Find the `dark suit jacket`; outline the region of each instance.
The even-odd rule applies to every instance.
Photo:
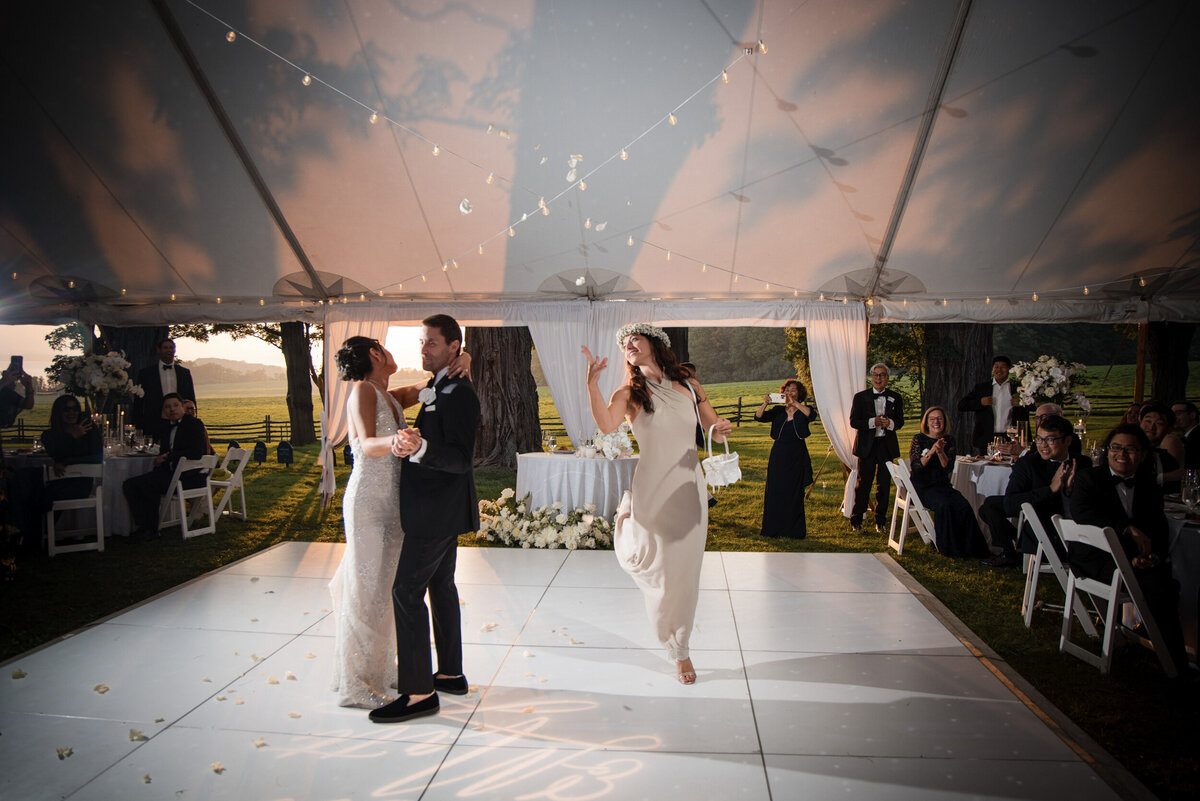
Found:
[[[473,473],[475,441],[481,418],[479,402],[471,382],[465,378],[445,378],[435,387],[436,397],[434,403],[423,405],[414,423],[427,443],[426,450],[418,463],[406,458],[402,466],[400,489],[400,507],[406,535],[435,539],[457,535],[479,529],[478,504]]]
[[[1050,484],[1060,464],[1043,459],[1036,451],[1031,449],[1014,462],[1009,482],[1004,495],[1004,512],[1011,517],[1019,516],[1021,504],[1028,502],[1032,505],[1049,532],[1053,530],[1050,518],[1055,514],[1065,514],[1064,495],[1050,491]],[[1075,468],[1078,472],[1092,468],[1090,457],[1076,456]]]
[[[981,452],[986,451],[987,445],[995,437],[995,420],[993,407],[982,405],[982,399],[992,397],[993,381],[989,379],[976,385],[967,396],[961,399],[957,407],[960,412],[975,412],[972,447]],[[1029,416],[1029,409],[1018,405],[1014,393],[1013,404],[1013,421],[1019,423],[1027,423]],[[1010,387],[1015,391],[1015,387],[1010,380]]]
[[[168,476],[172,475],[181,458],[197,459],[208,454],[208,439],[206,430],[202,422],[196,418],[185,415],[179,422],[173,447],[168,449],[170,426],[166,420],[159,420],[155,433],[155,440],[159,443],[160,453],[166,453],[168,458],[155,469],[165,472]],[[196,477],[189,472],[180,477],[184,487],[191,488]]]
[[[1106,465],[1083,471],[1075,477],[1069,501],[1071,518],[1079,523],[1098,526],[1111,526],[1117,533],[1127,555],[1131,559],[1139,554],[1136,546],[1125,530],[1132,524],[1150,537],[1153,552],[1162,560],[1167,559],[1169,544],[1169,527],[1165,512],[1162,491],[1152,478],[1140,473],[1135,478],[1132,516],[1126,514],[1110,470]],[[1116,567],[1108,555],[1090,546],[1073,543],[1068,550],[1068,560],[1077,573],[1105,581]]]
[[[856,430],[854,453],[860,458],[867,455],[876,437],[875,429],[869,427],[870,421],[876,416],[874,389],[867,389],[853,395],[850,416],[850,426]],[[887,415],[894,422],[894,428],[887,430],[882,438],[884,450],[887,459],[894,459],[901,456],[896,433],[903,425],[903,401],[899,394],[886,388],[883,393],[887,399],[885,410]]]
[[[1184,467],[1188,469],[1195,469],[1200,468],[1200,425],[1196,425],[1184,438],[1185,452],[1185,463]]]
[[[163,393],[161,381],[162,365],[160,360],[156,359],[151,367],[144,368],[138,373],[137,382],[143,389],[143,396],[135,405],[135,419],[142,430],[148,432],[154,432],[161,420]],[[176,377],[177,393],[183,398],[197,400],[190,371],[177,363],[173,364]]]

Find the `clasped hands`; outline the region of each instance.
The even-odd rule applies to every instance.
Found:
[[[405,458],[417,452],[421,448],[422,440],[419,429],[413,428],[405,428],[396,432],[392,439],[391,448],[392,454],[399,458]]]
[[[890,418],[886,415],[877,415],[874,417],[875,429],[888,429]]]

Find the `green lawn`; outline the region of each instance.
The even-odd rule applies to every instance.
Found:
[[[942,557],[913,537],[897,562],[1035,687],[1162,799],[1200,797],[1200,778],[1195,768],[1195,729],[1200,690],[1195,674],[1182,681],[1167,681],[1152,654],[1136,648],[1119,651],[1109,677],[1057,650],[1058,615],[1038,612],[1031,629],[1025,629],[1018,614],[1024,578],[1017,570],[989,570],[973,561]],[[0,630],[0,658],[8,659],[218,567],[284,541],[342,541],[340,493],[349,471],[340,464],[337,469],[339,491],[328,508],[321,507],[316,445],[297,449],[294,466],[248,465],[246,475],[251,521],[222,520],[217,533],[184,541],[171,537],[139,546],[112,538],[105,552],[23,557],[4,562],[0,599],[8,613]],[[766,425],[746,424],[735,431],[731,444],[739,453],[745,480],[721,493],[710,517],[708,550],[886,553],[885,537],[871,533],[853,534],[838,510],[843,479],[840,462],[828,454],[828,441],[819,422],[808,444],[818,479],[808,503],[808,539],[800,541],[769,540],[759,536],[763,485],[770,442]],[[730,403],[741,393],[753,405],[777,385],[775,381],[707,387],[716,404]],[[513,470],[476,470],[480,498],[494,498],[516,482]],[[202,400],[202,416],[216,420],[245,407],[235,398]],[[1090,431],[1102,432],[1113,420],[1092,418]],[[900,437],[905,443],[916,426],[911,420]],[[1043,583],[1043,596],[1053,602],[1055,593]],[[459,544],[476,545],[472,537],[465,535]]]

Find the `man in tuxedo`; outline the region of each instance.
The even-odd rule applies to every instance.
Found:
[[[160,450],[154,461],[154,468],[146,473],[126,479],[123,485],[123,492],[128,503],[135,526],[133,538],[136,542],[160,537],[158,527],[160,502],[168,489],[180,458],[197,459],[207,454],[207,433],[203,424],[196,418],[185,415],[183,401],[177,393],[169,393],[162,401],[161,418],[154,432]],[[180,475],[180,481],[184,488],[192,488],[202,485],[203,479],[196,470]]]
[[[877,484],[875,512],[875,529],[882,534],[886,522],[891,482],[885,463],[900,456],[896,431],[903,426],[903,402],[899,393],[886,389],[890,376],[888,366],[879,362],[871,368],[870,377],[872,388],[856,393],[851,401],[850,424],[855,431],[854,453],[858,457],[857,480],[850,521],[853,531],[861,530],[872,483]]]
[[[1200,469],[1200,424],[1200,411],[1194,403],[1186,400],[1179,400],[1172,403],[1171,408],[1176,417],[1176,422],[1185,445],[1185,462],[1184,467],[1188,469]]]
[[[1068,484],[1070,517],[1078,523],[1113,528],[1130,562],[1151,614],[1160,628],[1170,657],[1182,674],[1187,671],[1187,658],[1178,609],[1179,587],[1172,575],[1167,559],[1169,547],[1169,526],[1165,515],[1163,493],[1151,474],[1137,470],[1152,450],[1150,440],[1138,425],[1121,424],[1111,431],[1106,442],[1107,464],[1079,472]],[[1094,547],[1080,543],[1071,543],[1066,559],[1074,575],[1109,581],[1116,567],[1110,555]]]
[[[975,412],[972,447],[976,454],[985,454],[989,442],[998,437],[1004,445],[1004,450],[1014,456],[1020,453],[1019,445],[1009,443],[1006,431],[1009,422],[1024,425],[1028,420],[1028,408],[1019,406],[1014,397],[1015,389],[1008,380],[1012,364],[1008,357],[1000,355],[993,358],[992,369],[993,380],[979,383],[958,403],[958,412]]]
[[[1032,532],[1027,528],[1018,533],[1009,518],[1019,517],[1023,502],[1031,504],[1060,556],[1065,555],[1052,523],[1051,516],[1064,513],[1063,497],[1060,492],[1073,471],[1091,467],[1090,459],[1081,455],[1075,457],[1070,450],[1074,433],[1071,424],[1060,415],[1048,415],[1039,420],[1034,447],[1014,462],[1005,495],[988,497],[980,507],[979,517],[986,524],[985,537],[994,556],[981,561],[987,567],[1017,567],[1021,562],[1018,551],[1031,554],[1036,552],[1037,542]]]
[[[182,400],[195,400],[196,396],[191,372],[178,364],[175,360],[176,345],[172,339],[164,338],[155,345],[158,358],[154,365],[140,370],[137,377],[137,382],[142,388],[144,393],[137,405],[135,417],[138,427],[150,434],[159,428],[161,419],[160,415],[164,398],[169,394],[178,394]]]
[[[469,685],[463,673],[459,599],[454,579],[458,535],[479,529],[478,505],[473,473],[474,443],[481,418],[479,402],[469,377],[450,378],[447,366],[462,347],[462,330],[451,316],[439,314],[424,319],[421,340],[422,367],[436,375],[418,397],[422,405],[412,428],[399,431],[393,442],[393,453],[403,459],[400,487],[400,507],[405,536],[392,591],[398,650],[398,700],[369,713],[372,722],[393,723],[438,713],[438,691],[459,695],[467,694]],[[439,671],[433,674],[429,644],[429,618],[431,614]],[[427,609],[424,598],[428,590],[431,609]]]

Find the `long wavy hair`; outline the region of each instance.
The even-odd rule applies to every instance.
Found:
[[[661,369],[665,377],[673,381],[686,382],[695,375],[695,371],[681,365],[672,349],[655,337],[639,335],[644,340],[651,345],[654,360]],[[643,410],[649,412],[654,411],[651,395],[640,369],[625,360],[625,365],[630,378],[631,400]]]

